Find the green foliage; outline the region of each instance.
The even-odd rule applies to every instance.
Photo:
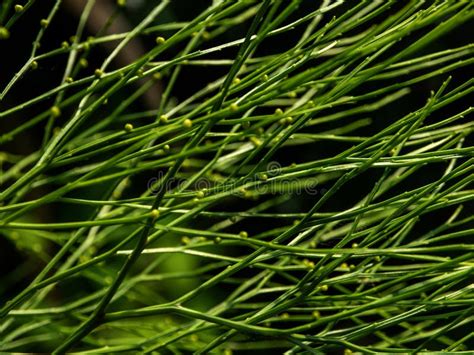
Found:
[[[165,21],[171,0],[151,1],[152,9],[131,31],[86,38],[84,28],[93,11],[94,0],[87,1],[73,39],[57,38],[57,49],[42,51],[40,44],[61,12],[61,1],[57,0],[39,26],[30,56],[0,92],[2,130],[0,231],[2,239],[22,256],[1,279],[1,351],[18,351],[120,353],[254,352],[303,353],[399,353],[472,350],[474,256],[472,203],[473,189],[472,109],[466,103],[474,88],[467,68],[473,64],[473,43],[447,48],[445,39],[455,30],[466,29],[474,14],[471,1],[364,1],[242,0],[216,1],[189,22]],[[51,59],[63,64],[62,80],[40,94],[19,99],[15,88],[25,81],[34,86],[34,71],[48,66]],[[21,17],[39,5],[32,0],[21,6],[8,0],[1,7],[0,38],[8,42],[20,30]],[[114,59],[138,38],[153,43],[149,51],[126,65],[113,64]],[[33,133],[41,141],[28,153],[16,154],[13,147]],[[140,100],[157,85],[164,89],[154,108],[145,107]],[[106,27],[130,5],[120,0]],[[95,69],[88,64],[97,62],[104,45],[108,52]],[[175,94],[193,90],[187,99]],[[203,70],[206,81],[195,80]],[[41,215],[52,210],[52,219]]]

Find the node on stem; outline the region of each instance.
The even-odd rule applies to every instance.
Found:
[[[104,74],[104,72],[100,69],[96,69],[94,72],[94,74],[96,77],[97,78],[101,78]]]
[[[248,237],[248,233],[245,231],[241,231],[239,234],[240,237],[242,238],[246,238]]]
[[[258,147],[259,146],[262,144],[261,140],[260,140],[256,137],[250,137],[250,141],[254,144],[254,146]]]
[[[184,128],[188,129],[192,127],[192,121],[189,119],[185,119],[182,124]]]

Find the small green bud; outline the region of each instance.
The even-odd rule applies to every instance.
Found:
[[[191,167],[191,163],[189,159],[185,159],[182,164],[183,168],[187,168]]]
[[[134,127],[133,126],[132,124],[128,123],[124,125],[124,127],[125,131],[130,132],[132,131]]]
[[[10,33],[8,29],[4,27],[0,27],[0,40],[5,40],[9,38],[10,37]]]
[[[82,49],[85,51],[89,51],[90,47],[90,43],[88,42],[84,42],[82,45]]]
[[[79,62],[79,64],[82,68],[86,68],[88,67],[88,63],[87,59],[83,58],[81,58]]]
[[[38,62],[36,61],[32,61],[30,65],[30,67],[33,71],[34,70],[38,68]]]
[[[304,258],[303,263],[307,268],[312,269],[316,266],[315,265],[314,262],[307,259],[305,259]]]
[[[125,7],[126,5],[126,0],[117,0],[117,5],[120,7]]]
[[[183,127],[187,129],[191,128],[192,126],[192,121],[189,119],[185,119],[183,122]]]
[[[236,111],[240,108],[239,107],[236,103],[232,103],[230,106],[230,110],[235,112]]]
[[[45,28],[49,25],[49,21],[46,19],[42,19],[40,22],[41,27]]]
[[[159,217],[160,213],[158,209],[153,209],[150,214],[153,219],[155,219]]]
[[[254,146],[258,147],[259,146],[262,144],[261,140],[260,140],[256,137],[250,137],[250,141],[254,144]]]
[[[160,36],[156,38],[156,43],[159,45],[164,44],[166,40],[165,39],[165,38]]]
[[[54,106],[50,108],[50,112],[52,116],[52,117],[56,118],[60,116],[61,115],[61,111],[59,107],[58,106]]]
[[[163,115],[160,116],[160,122],[163,123],[167,123],[168,121],[168,116],[163,114]]]
[[[245,231],[241,231],[239,234],[240,237],[243,238],[248,238],[248,233]]]
[[[24,7],[22,5],[18,4],[17,4],[14,6],[15,12],[19,13],[23,11],[24,9]]]
[[[104,73],[101,69],[97,69],[94,71],[94,75],[98,78],[101,78],[104,74]]]
[[[236,85],[240,83],[241,81],[241,79],[237,77],[233,79],[233,83]]]

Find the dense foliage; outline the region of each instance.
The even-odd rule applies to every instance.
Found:
[[[51,30],[64,14],[62,1],[28,1],[21,6],[7,0],[1,4],[0,25],[1,65],[14,75],[0,80],[1,167],[0,224],[2,267],[0,282],[0,351],[110,353],[257,353],[399,353],[473,350],[474,290],[473,200],[472,91],[473,44],[467,43],[474,5],[472,1],[220,0],[194,6],[201,12],[180,21],[173,17],[174,1],[147,1],[138,21],[122,34],[107,31],[132,11],[119,0],[99,31],[88,37],[95,0],[86,0],[79,16],[74,17],[75,34]],[[35,20],[35,40],[14,41],[16,35],[25,37],[24,16]],[[30,54],[20,63],[6,60],[15,47],[27,48]],[[147,50],[122,60],[136,43]],[[36,19],[35,14],[48,9],[46,17]]]

